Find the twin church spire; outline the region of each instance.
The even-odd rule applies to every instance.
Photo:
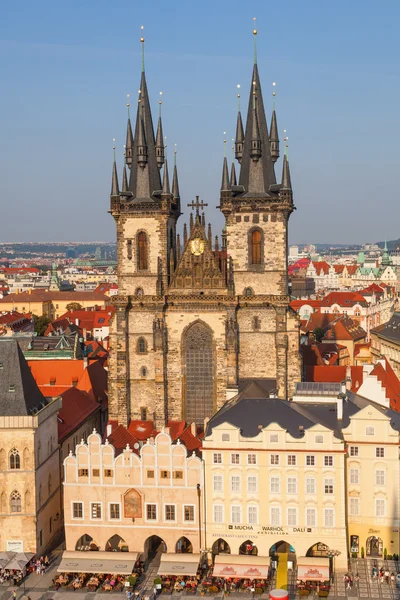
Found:
[[[257,30],[254,28],[254,61],[245,129],[240,108],[240,94],[238,94],[239,103],[234,144],[234,155],[240,166],[238,177],[233,163],[229,174],[228,162],[225,155],[223,167],[221,191],[230,192],[235,196],[249,196],[254,195],[275,198],[284,190],[286,199],[292,196],[289,162],[286,147],[284,157],[281,183],[277,183],[274,166],[279,157],[279,138],[276,111],[274,105],[271,116],[270,130],[268,128],[257,62],[256,43]],[[168,163],[165,156],[165,150],[161,110],[162,104],[162,94],[160,93],[157,131],[155,136],[144,66],[144,37],[142,37],[142,69],[134,134],[130,116],[130,106],[128,102],[128,117],[125,150],[125,161],[129,171],[124,166],[121,195],[123,200],[134,204],[151,203],[158,203],[168,198],[176,204],[178,212],[180,198],[175,151],[172,190],[169,182]],[[114,158],[111,196],[120,195],[116,163]]]

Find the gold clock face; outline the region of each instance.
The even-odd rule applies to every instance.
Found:
[[[204,251],[204,242],[202,239],[198,238],[194,238],[190,243],[191,253],[196,256],[197,256],[201,255]]]

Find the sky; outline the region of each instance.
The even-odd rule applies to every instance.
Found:
[[[235,133],[237,106],[237,84],[241,85],[244,109],[247,105],[253,62],[253,17],[257,18],[257,55],[268,121],[270,117],[272,82],[276,82],[276,107],[281,140],[287,130],[292,181],[296,207],[289,224],[290,243],[358,243],[399,238],[398,141],[400,134],[399,103],[400,87],[398,32],[400,9],[399,0],[337,0],[325,3],[320,0],[201,0],[140,1],[136,0],[21,0],[14,2],[1,1],[0,31],[0,241],[64,241],[115,240],[115,224],[108,212],[114,137],[116,141],[118,164],[122,169],[126,119],[126,94],[131,93],[135,105],[141,70],[140,26],[144,24],[146,73],[154,119],[157,115],[159,92],[163,92],[163,124],[170,164],[176,143],[182,207],[199,195],[208,205],[206,216],[217,234],[224,222],[218,210],[224,136],[230,141]],[[280,181],[281,160],[275,166]],[[188,218],[188,208],[179,223]]]

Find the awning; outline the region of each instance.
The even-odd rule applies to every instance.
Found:
[[[319,557],[299,557],[297,560],[298,573],[297,575],[298,579],[305,581],[308,580],[321,581],[325,581],[329,580],[330,576],[329,569],[329,558]]]
[[[24,570],[26,566],[33,557],[35,555],[32,553],[16,553],[13,557],[5,566],[4,568],[10,570]]]
[[[67,573],[81,573],[104,574],[129,575],[132,573],[136,562],[141,552],[123,552],[73,551],[65,551],[62,556],[62,559],[57,571]]]
[[[270,563],[270,557],[247,555],[238,555],[220,554],[215,557],[213,576],[225,578],[234,578],[236,577],[252,579],[266,579],[268,576],[268,571]]]
[[[200,554],[188,553],[180,553],[176,554],[174,553],[163,553],[161,556],[161,561],[158,573],[160,575],[176,575],[195,576],[197,572],[200,559]]]
[[[5,552],[0,552],[0,568],[4,568],[16,555],[16,553],[11,551],[7,551]]]

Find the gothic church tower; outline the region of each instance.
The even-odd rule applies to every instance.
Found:
[[[229,175],[226,157],[223,166],[220,206],[226,220],[221,246],[217,235],[213,238],[210,224],[206,228],[204,209],[208,205],[198,199],[188,205],[196,211],[191,214],[189,227],[184,226],[182,242],[175,226],[181,213],[177,169],[175,163],[171,189],[164,151],[163,131],[160,113],[155,136],[143,62],[134,135],[128,117],[126,158],[120,190],[115,159],[113,167],[110,211],[117,225],[118,295],[111,299],[117,310],[111,328],[111,351],[109,363],[109,418],[125,425],[132,419],[153,419],[158,427],[174,420],[202,423],[251,380],[257,380],[267,393],[274,388],[282,399],[290,396],[300,376],[298,321],[290,306],[287,285],[287,230],[289,217],[294,208],[288,160],[285,153],[281,183],[276,182],[275,163],[279,157],[279,142],[276,114],[273,110],[270,132],[267,127],[257,63],[254,64],[245,130],[239,110],[235,148],[240,170],[238,183],[234,164]]]

